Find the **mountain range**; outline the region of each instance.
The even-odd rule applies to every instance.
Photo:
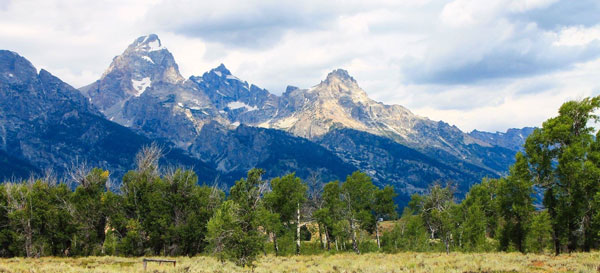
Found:
[[[416,115],[403,106],[386,104],[372,100],[347,71],[339,68],[330,72],[323,81],[309,88],[288,87],[280,96],[235,77],[223,64],[199,76],[183,77],[173,56],[155,34],[138,37],[121,55],[115,57],[100,79],[77,90],[44,70],[38,72],[30,62],[13,52],[0,50],[0,176],[22,176],[27,173],[37,173],[51,167],[60,174],[66,171],[73,160],[80,160],[109,169],[116,179],[132,167],[135,151],[153,141],[169,148],[164,164],[191,166],[198,172],[201,181],[210,182],[217,180],[230,184],[254,166],[267,169],[267,178],[293,172],[303,178],[316,175],[324,182],[342,178],[356,170],[367,172],[378,185],[393,185],[405,201],[411,193],[422,191],[435,182],[453,181],[461,193],[484,177],[496,177],[505,175],[517,152],[534,128],[512,129],[505,133],[474,132],[466,133],[454,126]]]

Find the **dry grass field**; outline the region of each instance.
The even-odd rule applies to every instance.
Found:
[[[346,254],[287,257],[266,256],[260,259],[254,272],[393,272],[600,272],[600,252],[592,252],[558,256],[509,253],[480,253],[476,254],[454,253],[448,255],[441,253],[367,254],[363,255]],[[200,256],[191,258],[185,257],[177,257],[177,266],[152,264],[144,271],[141,258],[103,257],[69,258],[54,258],[50,257],[35,259],[16,258],[0,260],[0,272],[134,272],[252,272],[249,268],[239,268],[230,263],[222,263],[211,257]]]

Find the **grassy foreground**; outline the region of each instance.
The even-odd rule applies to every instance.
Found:
[[[435,272],[600,272],[600,252],[559,255],[558,256],[509,253],[479,253],[475,254],[455,253],[448,255],[441,253],[367,254],[363,255],[346,254],[284,257],[267,256],[260,259],[254,272]],[[145,272],[140,258],[102,257],[68,258],[57,258],[48,257],[36,259],[15,258],[9,259],[0,259],[0,272]],[[149,264],[146,272],[250,272],[251,270],[237,267],[230,263],[222,263],[212,257],[199,256],[191,258],[185,257],[176,258],[178,266]]]

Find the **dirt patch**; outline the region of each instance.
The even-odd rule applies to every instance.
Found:
[[[542,267],[546,264],[542,261],[536,261],[538,260],[534,261],[531,264],[531,266],[536,267]]]

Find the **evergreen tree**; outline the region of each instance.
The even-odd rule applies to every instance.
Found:
[[[164,195],[170,211],[168,213],[170,220],[165,237],[166,251],[166,255],[194,255],[203,251],[206,246],[205,235],[207,231],[207,223],[224,198],[224,193],[216,188],[205,186],[199,186],[197,183],[197,177],[195,173],[188,170],[177,169],[163,179],[167,185],[167,189]]]
[[[31,198],[39,200],[40,211],[41,228],[41,237],[44,238],[44,249],[40,255],[67,256],[71,255],[72,243],[72,239],[76,232],[76,226],[73,219],[73,209],[71,204],[72,192],[65,183],[57,183],[53,181],[43,181],[39,180],[34,186],[33,196]]]
[[[534,213],[532,218],[526,240],[527,250],[528,252],[543,253],[552,243],[552,229],[551,222],[549,214],[545,211]]]
[[[14,234],[9,217],[9,214],[7,188],[4,184],[0,184],[0,257],[10,257],[16,254],[11,248],[14,247]]]
[[[503,252],[509,249],[509,244],[513,243],[518,251],[525,252],[525,239],[527,234],[530,216],[534,210],[532,197],[533,191],[530,172],[526,158],[521,153],[517,153],[516,158],[516,163],[510,168],[510,175],[505,179],[500,179],[499,184],[497,198],[497,203],[502,221],[502,225],[500,237],[500,248]]]
[[[48,255],[59,256],[68,256],[71,245],[71,239],[75,232],[69,206],[72,193],[65,184],[57,184],[55,180],[50,179],[37,179],[18,184],[6,184],[8,218],[14,231],[17,246],[12,248],[19,254],[29,257],[36,257]]]
[[[125,230],[126,236],[126,240],[122,241],[126,245],[122,246],[123,250],[127,249],[133,252],[123,253],[128,255],[159,254],[164,249],[165,243],[164,239],[170,223],[170,209],[166,200],[163,195],[166,191],[167,185],[153,169],[141,169],[134,171],[129,171],[123,178],[123,184],[122,188],[123,196],[123,206],[127,220]]]
[[[461,225],[462,231],[459,238],[459,247],[469,251],[479,251],[486,250],[486,219],[483,207],[478,202],[469,206],[465,206],[461,204],[461,211],[464,212],[464,220]]]
[[[247,236],[242,229],[241,219],[239,218],[240,208],[238,204],[231,200],[227,200],[217,210],[214,215],[207,224],[207,240],[212,251],[221,261],[227,260],[231,260],[235,262],[239,265],[245,265],[247,260],[244,260],[246,256],[244,243],[246,242],[244,237]]]
[[[498,208],[496,195],[498,180],[484,178],[480,184],[473,185],[458,208],[457,213],[456,220],[459,226],[458,233],[456,237],[458,241],[458,247],[468,251],[485,251],[492,250],[494,247],[487,242],[487,238],[494,238],[496,232],[498,220]]]

